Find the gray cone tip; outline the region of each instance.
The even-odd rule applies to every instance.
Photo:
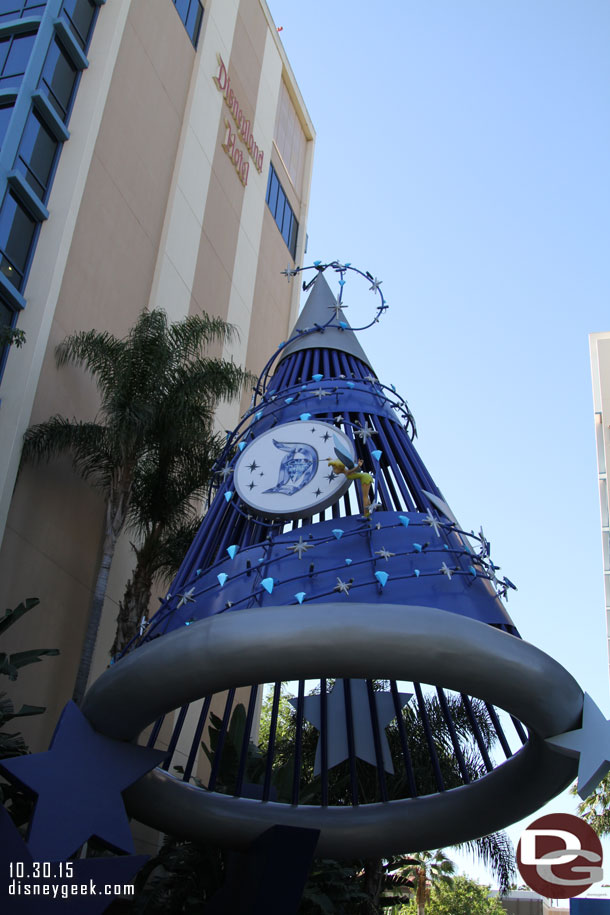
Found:
[[[339,319],[349,325],[345,329],[331,326],[324,328],[332,314],[331,309],[336,308],[337,300],[321,270],[314,279],[308,298],[299,316],[291,334],[291,338],[299,331],[303,331],[318,325],[323,328],[312,333],[298,335],[282,351],[280,362],[290,355],[301,350],[321,348],[338,350],[356,357],[368,366],[369,370],[374,371],[354,332],[350,327],[343,310]]]

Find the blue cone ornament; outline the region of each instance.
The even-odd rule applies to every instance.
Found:
[[[583,692],[571,675],[544,652],[522,640],[504,604],[513,583],[501,576],[484,535],[462,528],[414,447],[415,422],[406,402],[378,377],[342,307],[349,300],[347,280],[364,278],[375,303],[372,327],[388,309],[377,279],[349,264],[316,264],[307,302],[291,335],[263,371],[252,406],[226,444],[204,520],[159,611],[124,654],[88,691],[83,710],[95,728],[110,737],[129,741],[147,729],[149,746],[171,746],[175,756],[124,793],[130,814],[165,832],[242,849],[273,825],[319,829],[317,855],[333,857],[369,857],[440,847],[474,839],[526,817],[571,783],[587,750],[587,772],[606,770],[594,764],[583,720]],[[258,729],[262,701],[271,708],[264,739]],[[337,299],[326,279],[334,273],[343,284]],[[292,699],[289,705],[281,692],[287,680]]]

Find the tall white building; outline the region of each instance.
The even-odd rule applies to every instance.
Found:
[[[24,721],[22,729],[33,750],[45,749],[59,712],[72,692],[102,538],[104,511],[101,495],[75,476],[68,460],[25,469],[17,479],[22,437],[28,426],[57,414],[92,420],[98,407],[95,388],[81,370],[55,367],[54,348],[68,333],[94,329],[123,337],[145,307],[161,307],[175,320],[203,310],[237,325],[240,339],[222,353],[257,374],[295,322],[299,288],[280,273],[303,259],[315,132],[265,1],[255,0],[0,0],[0,324],[25,331],[23,348],[5,347],[0,355],[0,607],[13,607],[28,596],[38,597],[42,604],[11,629],[9,649],[59,647],[62,656],[23,671],[11,694],[15,699],[48,705],[48,714]],[[107,665],[118,606],[134,560],[126,535],[113,562],[93,676]],[[241,413],[240,403],[223,409],[221,424],[231,429]]]
[[[610,459],[610,332],[593,333],[589,336],[592,377],[596,442],[601,518],[604,586],[607,634],[610,641],[610,494],[608,486],[607,470]]]

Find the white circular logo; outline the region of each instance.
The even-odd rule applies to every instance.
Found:
[[[343,473],[336,474],[327,462],[341,460],[343,464],[353,466],[356,459],[353,445],[343,432],[324,422],[303,420],[286,423],[269,430],[258,437],[245,448],[237,461],[234,472],[234,486],[241,499],[260,514],[269,517],[300,518],[321,512],[344,494],[350,483]]]

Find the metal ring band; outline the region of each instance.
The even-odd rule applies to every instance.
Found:
[[[422,681],[483,699],[519,718],[530,729],[530,739],[519,752],[478,781],[438,794],[355,807],[298,806],[232,797],[202,790],[157,769],[124,793],[129,813],[146,824],[177,836],[241,848],[274,824],[320,829],[317,855],[340,857],[376,856],[454,844],[493,832],[529,815],[565,788],[576,776],[577,762],[549,747],[543,739],[577,727],[582,712],[583,694],[575,679],[557,662],[530,644],[486,624],[430,607],[334,603],[260,608],[213,616],[154,640],[118,662],[98,679],[85,698],[83,711],[97,731],[115,739],[131,740],[160,716],[211,693],[255,683],[324,677],[388,679]]]

